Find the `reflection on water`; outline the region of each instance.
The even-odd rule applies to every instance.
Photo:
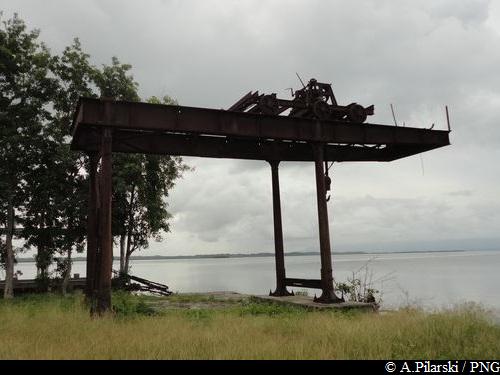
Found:
[[[474,301],[496,309],[500,309],[500,251],[470,251],[466,252],[387,254],[351,254],[333,255],[334,278],[339,281],[343,281],[367,264],[368,272],[360,272],[360,276],[373,280],[375,288],[382,291],[383,306],[388,307],[397,307],[411,302],[427,307],[443,307],[467,301]],[[251,258],[183,259],[159,260],[140,260],[132,261],[132,274],[169,285],[171,290],[182,292],[196,292],[230,290],[243,293],[266,294],[275,287],[274,257],[256,257]],[[302,278],[320,278],[320,262],[319,255],[313,256],[288,256],[285,261],[287,277]],[[35,274],[34,263],[20,263],[15,267],[23,272],[22,278],[32,278]],[[73,265],[73,272],[85,276],[85,262],[78,261]],[[309,290],[310,294],[318,293],[318,290]],[[116,261],[113,267],[118,268]]]

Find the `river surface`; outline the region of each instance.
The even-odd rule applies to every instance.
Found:
[[[466,302],[475,302],[496,310],[500,309],[500,251],[467,251],[461,252],[407,253],[363,254],[332,254],[335,280],[343,282],[352,277],[353,272],[362,280],[371,281],[374,288],[381,291],[382,305],[386,308],[393,308],[411,304],[429,308],[438,308],[447,307]],[[178,259],[144,260],[132,260],[132,274],[151,280],[167,284],[171,290],[178,292],[233,291],[242,293],[265,294],[275,287],[274,257],[252,257],[248,258]],[[287,277],[316,279],[320,278],[320,255],[309,256],[288,256],[285,260]],[[15,267],[24,273],[20,278],[26,279],[33,278],[36,272],[34,263],[19,263]],[[75,261],[72,273],[79,273],[81,277],[85,277],[85,261]],[[320,294],[320,290],[308,289],[309,295]],[[119,269],[116,261],[113,268]],[[299,287],[293,290],[304,290]]]

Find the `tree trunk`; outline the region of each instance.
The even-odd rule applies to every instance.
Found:
[[[38,283],[37,289],[42,292],[45,292],[49,291],[49,280],[48,271],[46,247],[44,244],[40,244],[38,248],[37,265],[37,285]]]
[[[130,257],[133,252],[133,250],[129,251],[127,251],[126,254],[125,261],[125,265],[126,273],[129,274],[129,270],[130,268],[129,263]]]
[[[6,257],[5,268],[6,272],[5,277],[4,298],[6,299],[13,298],[14,294],[13,286],[14,272],[14,255],[12,242],[14,230],[14,211],[13,202],[11,197],[9,197],[8,205],[7,218],[7,224],[6,247]]]
[[[100,202],[99,225],[100,234],[99,239],[99,247],[100,251],[98,264],[99,268],[99,273],[97,293],[97,314],[100,315],[111,311],[111,293],[112,273],[113,251],[112,222],[112,130],[104,127],[102,135],[102,142],[100,146],[101,158],[101,168],[99,180],[100,190]]]
[[[97,267],[98,261],[98,248],[99,244],[98,233],[98,204],[99,198],[98,177],[97,170],[99,159],[96,153],[89,153],[89,194],[87,218],[87,253],[86,276],[86,300],[90,306],[91,312],[92,315],[96,310],[96,299],[97,279],[98,271]]]
[[[37,267],[37,274],[40,279],[41,279],[45,278],[46,272],[46,270],[43,264],[44,262],[44,258],[45,254],[44,245],[40,244],[37,249],[37,260],[38,258]]]
[[[125,258],[125,269],[124,273],[128,275],[129,273],[129,259],[130,255],[127,251]]]
[[[66,263],[64,278],[63,279],[61,289],[62,287],[62,294],[65,296],[67,293],[67,291],[72,270],[72,261],[71,257],[72,251],[70,247],[67,252],[67,256]]]
[[[131,253],[132,253],[131,246],[132,237],[131,232],[132,229],[130,227],[129,230],[127,237],[127,242],[125,256],[124,269],[124,273],[127,274],[129,273],[129,261]]]
[[[125,273],[125,251],[126,235],[127,234],[123,233],[121,234],[120,235],[120,274]]]
[[[127,231],[127,239],[125,256],[124,269],[124,273],[127,274],[129,273],[129,259],[132,252],[133,252],[132,247],[132,234],[134,226],[134,214],[133,210],[135,195],[135,184],[132,187],[130,199],[129,212]]]
[[[48,258],[48,249],[45,236],[46,235],[45,230],[46,226],[45,213],[42,211],[40,219],[38,238],[37,257],[37,276],[39,279],[40,284],[39,285],[43,292],[48,290],[48,269],[49,265]]]

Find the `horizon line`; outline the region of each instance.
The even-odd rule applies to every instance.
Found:
[[[165,259],[170,259],[215,258],[232,258],[255,257],[268,257],[275,256],[275,252],[262,252],[260,253],[218,253],[206,254],[184,255],[139,255],[131,256],[129,260]],[[366,254],[393,254],[430,253],[447,253],[454,252],[477,251],[498,251],[499,249],[457,249],[453,250],[405,250],[390,251],[386,250],[380,251],[352,251],[332,252],[333,255]],[[319,255],[320,252],[297,252],[293,252],[285,253],[285,256],[306,256]],[[25,258],[17,258],[17,262],[35,262],[34,256],[33,258],[23,257]],[[74,261],[82,261],[86,260],[87,256],[79,256],[71,259]],[[113,256],[113,260],[119,260],[119,257]]]

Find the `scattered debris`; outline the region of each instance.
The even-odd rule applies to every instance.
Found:
[[[118,276],[112,280],[115,288],[131,291],[146,291],[151,293],[160,295],[164,296],[168,296],[172,294],[167,285],[159,283],[144,279],[139,277],[126,274],[113,270],[113,273]]]

